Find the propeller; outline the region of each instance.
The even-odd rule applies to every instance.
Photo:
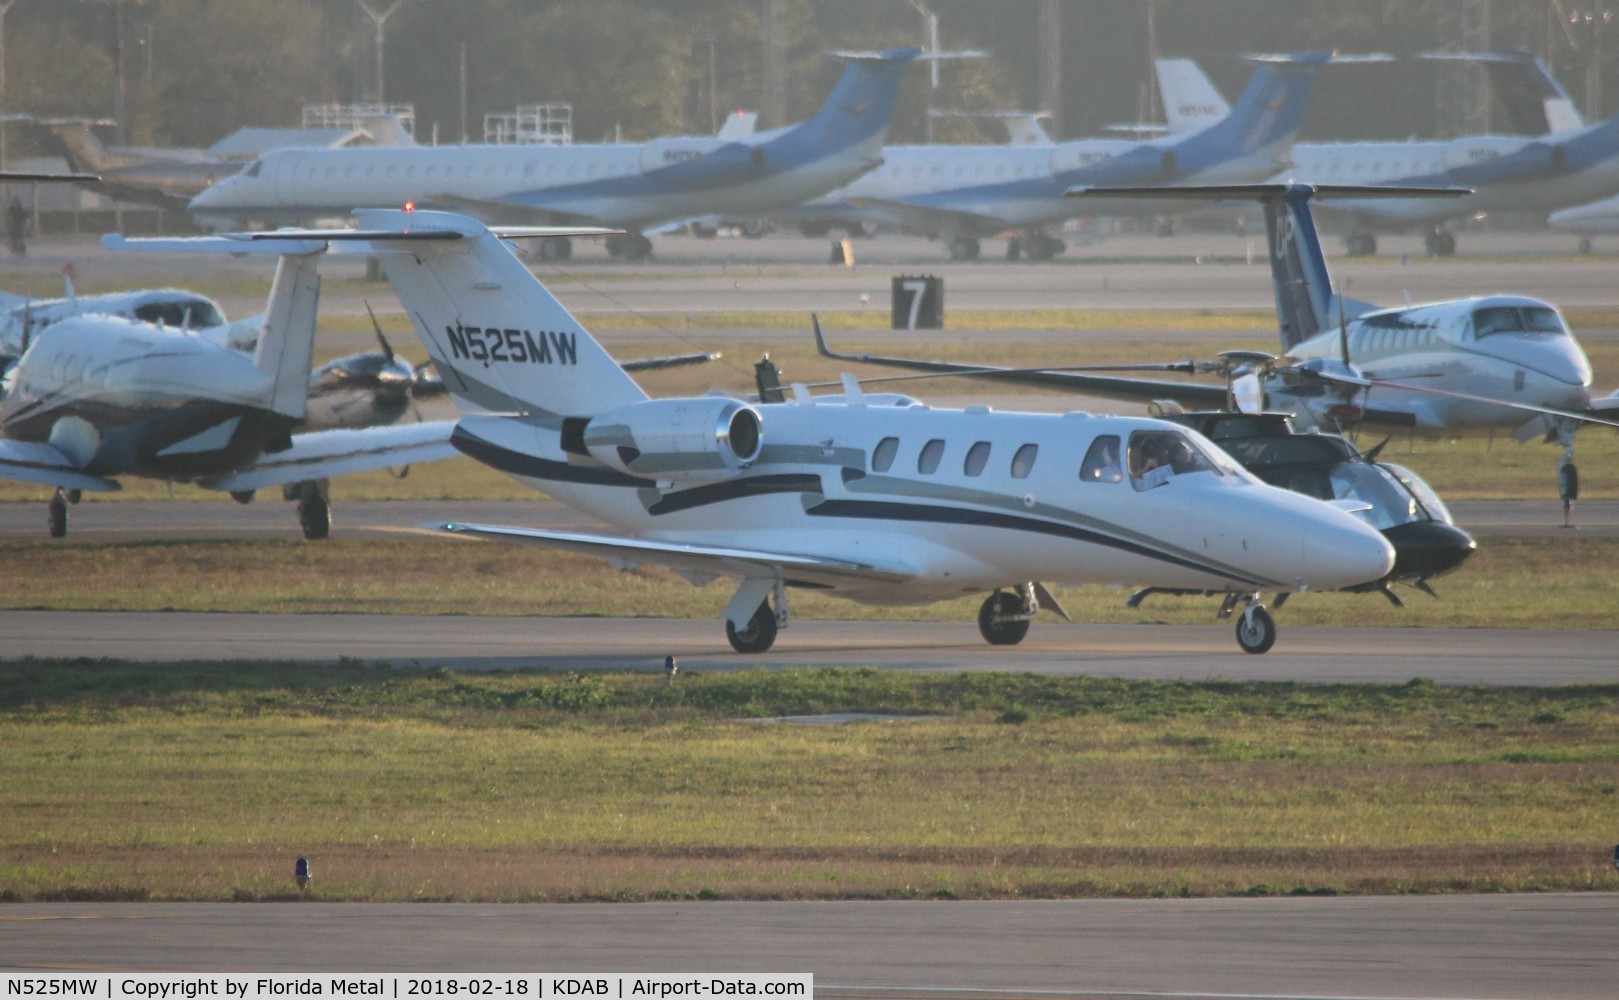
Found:
[[[374,312],[367,298],[364,304],[373,326],[374,332],[386,361],[391,365],[395,359],[395,355],[390,343],[386,337]]]

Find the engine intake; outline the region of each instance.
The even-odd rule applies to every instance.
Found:
[[[759,413],[746,403],[722,398],[652,400],[628,405],[591,418],[582,429],[583,446],[589,455],[608,466],[633,475],[662,480],[709,481],[732,477],[757,460],[763,443]]]

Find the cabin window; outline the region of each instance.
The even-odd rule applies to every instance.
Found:
[[[882,440],[873,451],[871,461],[871,471],[878,473],[887,472],[891,467],[896,456],[899,442],[897,437],[887,437]]]
[[[1097,482],[1116,483],[1122,481],[1122,466],[1120,460],[1120,438],[1115,435],[1102,435],[1095,439],[1087,452],[1081,467],[1080,477],[1083,482]]]
[[[1019,447],[1012,460],[1010,470],[1011,477],[1015,479],[1025,479],[1030,475],[1038,453],[1038,446],[1030,443]]]
[[[945,443],[942,439],[932,439],[923,446],[918,459],[918,472],[927,476],[936,473],[943,456]]]
[[[985,441],[978,441],[970,448],[964,460],[963,471],[966,476],[973,477],[979,476],[983,473],[990,455],[991,447],[990,443]]]

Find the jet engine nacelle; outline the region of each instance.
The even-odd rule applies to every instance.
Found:
[[[719,398],[691,398],[653,400],[628,405],[591,418],[581,432],[585,451],[607,466],[633,475],[660,480],[709,481],[730,478],[756,461],[763,445],[759,412],[738,400]]]
[[[640,164],[643,174],[655,175],[661,183],[674,187],[705,187],[746,180],[758,175],[766,165],[763,149],[746,144],[713,139],[670,138],[646,143],[641,153]]]

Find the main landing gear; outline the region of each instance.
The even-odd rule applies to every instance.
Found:
[[[978,239],[971,237],[958,237],[951,240],[949,245],[950,259],[955,260],[974,260],[978,258],[980,253],[980,245]]]
[[[651,241],[644,235],[637,233],[628,233],[609,236],[605,240],[607,250],[610,256],[623,258],[634,261],[643,260],[651,257],[653,252]]]
[[[789,625],[789,610],[785,580],[779,579],[752,578],[743,582],[727,611],[725,622],[726,636],[734,651],[744,654],[764,653],[771,648],[780,629]],[[761,594],[769,594],[760,601],[752,615],[742,627],[738,628],[731,620],[730,614],[736,604],[754,599]],[[775,606],[771,607],[772,598]]]
[[[81,490],[57,488],[48,504],[48,529],[50,538],[62,538],[67,535],[68,521],[68,508],[70,504],[76,505],[82,497]]]
[[[1365,232],[1356,232],[1351,234],[1345,239],[1347,255],[1351,257],[1366,257],[1375,255],[1377,251],[1377,241],[1375,235]]]
[[[328,538],[331,530],[331,511],[328,480],[322,479],[293,483],[283,488],[284,499],[296,501],[299,520],[305,540],[322,540]]]
[[[1456,249],[1456,241],[1454,235],[1442,227],[1437,227],[1426,235],[1424,241],[1426,252],[1432,257],[1447,257],[1454,256]]]

